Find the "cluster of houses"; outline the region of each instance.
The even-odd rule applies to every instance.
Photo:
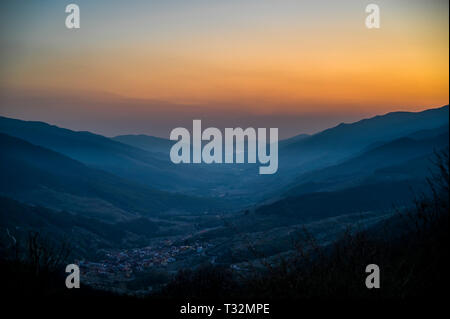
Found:
[[[92,274],[103,276],[114,275],[124,275],[129,278],[133,272],[143,271],[148,268],[158,266],[166,266],[170,263],[177,261],[177,259],[192,255],[193,254],[204,255],[205,250],[210,244],[203,244],[196,242],[190,245],[175,245],[169,240],[165,240],[157,245],[118,251],[106,251],[104,259],[98,262],[92,262],[84,260],[76,261],[80,268],[81,273],[89,275]]]

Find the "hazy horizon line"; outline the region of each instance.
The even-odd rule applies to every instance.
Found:
[[[133,136],[146,136],[163,139],[169,140],[169,137],[161,136],[156,134],[146,133],[132,132],[120,134],[104,134],[96,132],[95,129],[79,129],[62,125],[50,120],[41,120],[19,117],[21,116],[12,116],[5,114],[1,108],[0,110],[0,117],[8,118],[9,119],[27,122],[42,123],[47,125],[54,126],[61,129],[66,129],[75,132],[87,132],[93,134],[99,135],[108,138],[114,138],[120,136],[128,135]],[[385,116],[389,114],[396,113],[420,113],[429,110],[435,110],[440,109],[445,107],[449,107],[449,103],[439,106],[428,107],[415,111],[408,111],[396,109],[391,111],[386,112],[367,117],[362,117],[356,120],[346,121],[340,122],[337,124],[318,130],[314,132],[299,132],[293,135],[285,137],[280,138],[280,141],[289,139],[298,136],[303,135],[307,135],[311,136],[336,127],[343,124],[353,124],[361,121],[366,120],[380,116]],[[198,118],[193,118],[190,121],[194,120]],[[299,115],[300,119],[303,116]],[[235,126],[228,126],[231,127],[237,127]]]

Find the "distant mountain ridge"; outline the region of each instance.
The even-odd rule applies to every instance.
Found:
[[[88,132],[79,132],[66,129],[40,122],[25,121],[0,117],[0,132],[12,136],[22,139],[36,145],[58,152],[92,167],[100,169],[139,183],[149,187],[172,191],[185,191],[189,189],[202,188],[208,189],[208,182],[202,179],[197,166],[191,166],[181,169],[170,161],[168,157],[162,158],[160,154],[152,153],[146,150],[122,143],[106,137]]]
[[[427,179],[437,168],[433,163],[436,159],[436,152],[448,152],[449,146],[449,128],[448,124],[432,129],[420,130],[407,135],[384,143],[380,142],[373,144],[365,150],[336,164],[309,171],[297,177],[283,194],[274,194],[272,199],[256,208],[257,214],[272,215],[294,219],[308,220],[327,217],[342,214],[387,209],[392,209],[393,205],[401,206],[413,203],[415,195],[427,191]]]
[[[424,137],[440,134],[435,129],[444,129],[448,123],[449,105],[443,107],[431,109],[420,112],[394,112],[349,124],[341,124],[313,135],[302,134],[279,142],[279,168],[277,174],[270,176],[262,176],[258,174],[256,165],[243,164],[235,165],[215,164],[211,165],[201,164],[192,165],[188,164],[175,165],[170,160],[168,153],[173,141],[145,135],[126,135],[109,138],[87,132],[77,132],[38,122],[30,122],[0,117],[0,133],[11,135],[62,154],[86,165],[112,174],[129,181],[138,183],[147,188],[180,193],[196,196],[222,198],[231,202],[238,208],[257,204],[264,201],[275,193],[283,193],[306,174],[340,164],[377,147],[412,134]]]
[[[415,113],[396,112],[349,124],[343,124],[313,135],[300,135],[279,143],[279,172],[271,176],[259,176],[255,165],[176,165],[171,163],[167,153],[173,141],[142,135],[130,135],[108,138],[87,132],[76,132],[41,123],[0,118],[0,237],[10,241],[4,228],[10,229],[14,236],[26,237],[27,231],[44,231],[57,241],[67,232],[77,245],[76,250],[83,256],[105,249],[125,249],[145,246],[162,238],[180,238],[191,242],[211,239],[223,243],[214,253],[233,263],[236,256],[228,247],[245,247],[244,241],[236,240],[235,229],[229,229],[236,223],[245,236],[256,240],[263,239],[264,253],[284,252],[292,237],[291,231],[303,226],[325,233],[332,232],[358,221],[373,223],[393,214],[396,208],[406,209],[414,203],[415,195],[427,191],[426,179],[430,174],[434,152],[448,149],[448,106]]]
[[[372,175],[377,170],[402,164],[406,165],[407,162],[420,158],[425,157],[429,158],[429,165],[424,165],[421,171],[417,171],[410,172],[410,178],[415,178],[418,176],[423,176],[429,173],[429,168],[433,152],[442,150],[449,145],[447,128],[447,132],[434,137],[420,140],[416,140],[409,137],[400,138],[373,148],[366,151],[341,163],[318,170],[309,172],[298,177],[294,183],[299,184],[289,191],[289,194],[294,194],[296,189],[307,189],[309,183],[315,183],[314,188],[309,190],[317,189],[319,183],[323,183],[322,187],[335,185],[334,188],[339,187],[343,187],[350,181],[357,181],[361,179]]]
[[[433,129],[448,124],[449,118],[449,105],[438,108],[430,109],[419,112],[393,112],[358,121],[350,124],[342,123],[336,126],[313,135],[308,138],[301,139],[294,143],[287,144],[283,149],[288,153],[297,151],[310,152],[313,150],[323,150],[337,152],[347,152],[356,150],[376,142],[386,141],[413,133],[420,130]]]
[[[168,139],[161,138],[142,134],[136,135],[128,134],[130,135],[121,135],[113,137],[111,139],[118,142],[129,145],[154,153],[160,153],[166,156],[169,154],[171,147],[175,142]]]
[[[159,214],[170,210],[189,211],[207,211],[217,206],[213,200],[197,198],[184,195],[170,193],[154,189],[132,182],[95,168],[89,167],[75,160],[51,150],[30,143],[23,140],[0,133],[0,171],[2,178],[0,182],[0,192],[10,197],[56,209],[63,209],[104,220],[115,221],[149,215]]]

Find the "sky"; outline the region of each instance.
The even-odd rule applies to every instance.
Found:
[[[65,27],[65,7],[70,1],[42,1],[5,0],[0,3],[0,115],[30,120],[40,120],[77,130],[87,130],[109,136],[136,133],[168,137],[172,128],[192,125],[192,119],[201,119],[208,125],[219,127],[279,127],[281,138],[303,133],[313,133],[337,124],[396,110],[415,111],[449,104],[449,32],[448,1],[387,0],[383,1],[345,0],[341,1],[257,0],[232,0],[96,1],[74,0],[81,12],[81,29],[70,30]],[[374,2],[380,6],[381,29],[368,29],[365,25],[365,6]]]

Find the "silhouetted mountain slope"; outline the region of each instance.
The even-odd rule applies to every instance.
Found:
[[[298,134],[300,135],[293,136],[293,137],[282,140],[279,143],[279,147],[281,148],[286,147],[291,144],[304,140],[312,136],[313,135],[305,134]]]
[[[145,215],[159,213],[172,209],[184,211],[202,211],[214,208],[216,202],[204,199],[169,193],[148,188],[115,176],[97,169],[90,168],[83,164],[58,153],[13,137],[0,133],[0,170],[2,178],[0,182],[0,191],[14,198],[50,207],[72,211],[107,220],[119,220],[141,214]]]
[[[416,140],[420,140],[431,139],[437,137],[441,135],[447,135],[447,139],[448,141],[449,127],[449,122],[447,121],[448,122],[444,125],[437,128],[431,129],[422,130],[411,133],[406,137]]]
[[[322,169],[326,169],[360,155],[367,151],[395,140],[413,134],[424,137],[428,134],[425,130],[445,130],[449,122],[448,106],[435,109],[431,109],[421,112],[394,112],[349,124],[342,124],[292,143],[280,143],[279,154],[279,168],[277,174],[255,183],[254,189],[261,189],[260,192],[269,189],[273,190],[271,194],[265,194],[266,198],[274,197],[284,193],[290,188],[300,186],[302,193],[324,190],[331,190],[325,187],[335,187],[341,181],[340,177],[352,177],[347,172],[337,173],[337,179],[323,175],[326,179],[325,184],[314,182],[313,178],[306,179],[304,175],[311,176]],[[395,155],[390,156],[386,155],[386,161],[395,160]],[[342,184],[340,188],[353,186],[350,184]],[[395,163],[386,162],[387,166]],[[366,169],[371,170],[370,164]],[[355,181],[358,176],[354,176]]]
[[[440,136],[438,135],[449,134],[449,126],[448,122],[444,125],[437,128],[423,130],[419,130],[403,137],[408,138],[415,140],[419,140],[430,139]],[[362,153],[369,150],[374,149],[387,143],[386,141],[380,141],[370,145],[365,148],[360,152]]]
[[[374,147],[346,160],[339,164],[306,173],[299,176],[286,193],[278,195],[278,199],[274,198],[274,202],[256,209],[258,213],[309,219],[314,219],[371,210],[389,209],[394,204],[401,205],[412,201],[415,192],[421,192],[426,184],[425,178],[430,175],[433,166],[432,162],[436,152],[449,148],[448,125],[432,130],[422,130],[409,134],[410,137],[403,137]]]
[[[431,138],[421,140],[417,140],[407,137],[398,139],[376,147],[339,164],[327,167],[323,169],[309,172],[298,177],[287,193],[291,195],[322,190],[330,190],[347,187],[364,182],[370,175],[372,180],[392,179],[394,175],[398,178],[408,179],[415,178],[429,174],[429,169],[434,152],[449,146],[448,132]],[[416,165],[420,163],[423,166],[415,165],[413,170],[395,175],[393,171],[393,167],[397,167],[408,166],[409,161],[416,160]],[[391,167],[390,174],[386,175],[382,174],[382,168]],[[378,175],[371,176],[378,171]],[[420,162],[416,159],[421,159]]]
[[[124,135],[116,136],[112,138],[115,141],[148,151],[154,153],[162,153],[165,157],[170,153],[170,149],[175,142],[170,140],[141,134],[142,135]]]
[[[173,191],[193,189],[198,187],[209,188],[208,182],[201,178],[198,166],[190,166],[181,168],[170,161],[169,157],[165,158],[142,149],[127,145],[99,135],[87,132],[77,132],[40,122],[32,122],[0,117],[0,132],[8,135],[17,137],[39,146],[55,151],[92,167],[101,169],[122,177],[139,182],[150,187]]]
[[[448,125],[448,106],[416,113],[408,112],[395,112],[350,124],[343,124],[311,136],[300,135],[279,143],[279,169],[275,175],[267,176],[258,175],[258,164],[223,165],[189,164],[176,165],[170,162],[168,154],[164,155],[164,151],[172,141],[139,135],[120,136],[112,139],[86,132],[76,132],[37,122],[27,122],[0,117],[0,130],[33,143],[56,151],[88,165],[152,188],[177,192],[181,192],[185,194],[227,198],[237,208],[252,205],[269,197],[274,193],[283,193],[291,184],[302,183],[303,175],[337,164],[396,139],[413,134],[424,137],[429,136],[432,130]],[[392,156],[384,165],[394,165],[405,158]],[[368,161],[369,169],[381,168],[376,162],[371,168]],[[349,176],[351,171],[341,173]],[[356,165],[355,169],[364,167]]]
[[[366,147],[374,143],[392,140],[418,131],[437,128],[448,124],[449,120],[449,105],[439,108],[431,109],[420,112],[394,112],[349,124],[344,123],[316,134],[308,138],[292,143],[286,145],[280,149],[280,155],[284,157],[293,156],[298,156],[300,161],[314,157],[325,156],[331,161],[335,159],[339,159],[343,157],[362,150]]]

